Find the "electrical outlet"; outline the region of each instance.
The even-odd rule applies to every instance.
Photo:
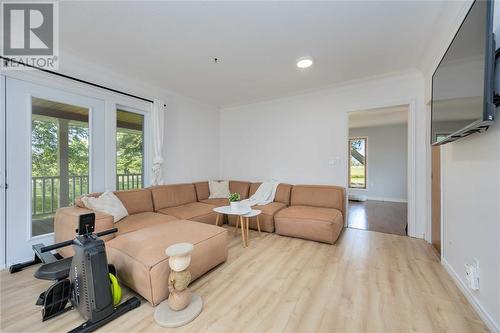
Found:
[[[471,290],[479,290],[479,263],[477,259],[474,259],[472,263],[468,264],[465,264],[465,268],[466,278],[468,286]]]

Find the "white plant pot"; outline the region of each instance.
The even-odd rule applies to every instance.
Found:
[[[232,211],[238,211],[240,208],[240,202],[230,202],[230,207]]]

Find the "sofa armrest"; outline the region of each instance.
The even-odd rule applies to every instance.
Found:
[[[94,212],[96,216],[95,225],[95,232],[98,232],[110,229],[114,227],[114,223],[113,216],[111,215],[100,212],[95,212],[89,209],[74,206],[70,207],[59,208],[56,212],[54,220],[54,237],[56,243],[76,238],[79,221],[79,216],[85,214]],[[73,248],[70,246],[59,249],[58,252],[64,257],[68,257],[74,254]],[[107,241],[114,238],[114,234],[102,237],[103,241]]]

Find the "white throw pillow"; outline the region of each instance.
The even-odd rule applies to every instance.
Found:
[[[128,212],[118,197],[112,192],[106,191],[98,197],[92,197],[88,196],[82,197],[82,201],[85,205],[89,209],[102,212],[113,216],[115,223],[127,216],[128,216]]]
[[[216,181],[210,180],[208,181],[209,187],[209,193],[210,191],[209,199],[218,198],[223,198],[227,199],[228,198],[230,194],[229,187],[229,182],[227,181]]]

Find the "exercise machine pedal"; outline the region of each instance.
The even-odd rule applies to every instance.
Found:
[[[59,281],[55,283],[45,291],[44,296],[40,295],[37,304],[43,299],[42,318],[42,322],[52,318],[57,316],[73,308],[72,306],[67,307],[68,302],[70,299],[71,288],[71,284],[69,279],[65,279]]]

